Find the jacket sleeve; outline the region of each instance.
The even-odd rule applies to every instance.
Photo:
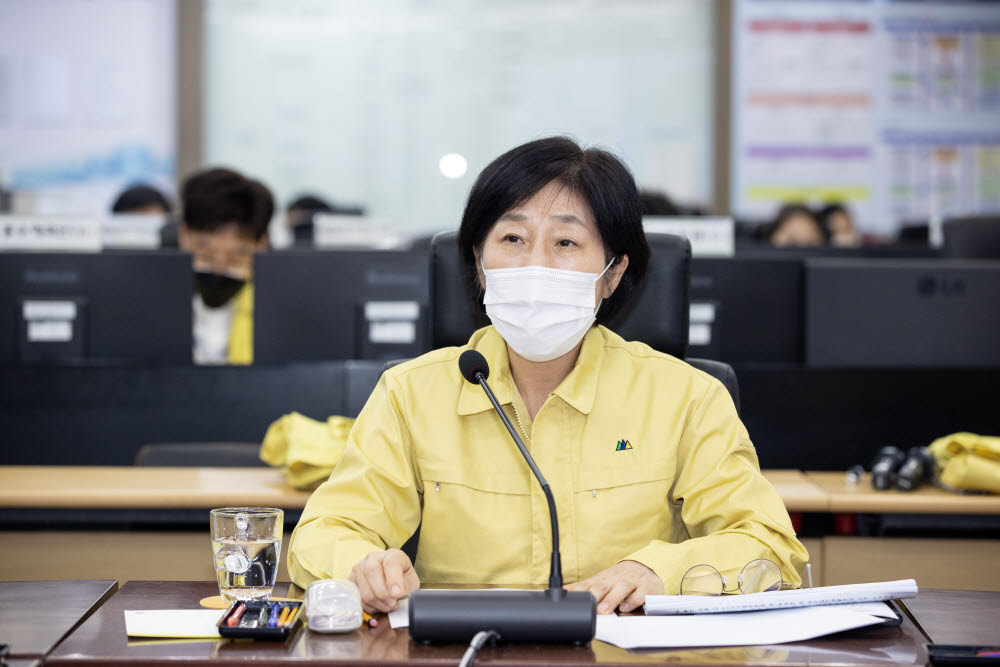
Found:
[[[668,500],[672,506],[679,506],[681,517],[689,538],[677,544],[656,540],[624,559],[638,561],[653,570],[664,583],[665,594],[678,594],[683,574],[694,565],[708,564],[727,576],[727,590],[735,589],[739,572],[749,561],[764,558],[779,565],[785,584],[801,585],[800,571],[808,560],[808,553],[796,537],[783,502],[775,489],[761,474],[755,450],[728,394],[721,383],[713,381],[703,397],[691,410],[677,450],[677,469]]]
[[[403,391],[390,373],[384,373],[356,421],[347,441],[343,455],[328,479],[311,496],[291,537],[288,569],[292,581],[301,587],[322,578],[346,578],[354,565],[370,552],[399,547],[414,533],[420,522],[421,511],[419,477],[415,472],[412,443],[406,423]]]

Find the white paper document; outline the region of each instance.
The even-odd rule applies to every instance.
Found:
[[[127,635],[131,637],[182,638],[220,638],[216,625],[226,610],[190,609],[192,610],[124,610]]]
[[[766,645],[807,640],[835,633],[881,623],[896,616],[884,603],[862,603],[747,612],[681,616],[598,616],[596,639],[627,649]]]
[[[408,628],[408,599],[403,600],[399,601],[397,608],[388,613],[388,618],[391,629]]]
[[[875,602],[916,597],[918,590],[915,579],[897,581],[833,586],[747,594],[718,596],[652,595],[646,597],[644,609],[646,615],[703,614],[766,610],[866,602]]]

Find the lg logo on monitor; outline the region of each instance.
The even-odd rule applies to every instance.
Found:
[[[923,275],[917,281],[917,290],[920,295],[927,298],[937,295],[946,296],[961,296],[965,294],[966,290],[965,281],[961,278],[936,277],[932,275]]]

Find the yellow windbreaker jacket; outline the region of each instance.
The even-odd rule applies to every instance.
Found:
[[[253,327],[254,289],[252,283],[248,283],[234,296],[235,306],[233,320],[230,331],[228,356],[230,365],[248,365],[253,363]]]
[[[415,569],[423,584],[445,583],[532,586],[547,584],[551,541],[545,496],[480,387],[464,381],[456,363],[464,350],[474,347],[490,362],[490,384],[513,423],[520,422],[525,442],[553,490],[559,517],[563,573],[566,583],[582,580],[625,559],[640,561],[662,577],[666,594],[677,593],[682,575],[693,565],[710,564],[728,576],[732,586],[745,563],[763,557],[779,564],[786,582],[797,586],[808,554],[796,538],[780,496],[760,473],[755,451],[725,387],[714,378],[639,342],[628,342],[604,327],[594,327],[586,334],[576,366],[543,405],[531,424],[510,373],[506,345],[493,326],[476,331],[466,346],[436,350],[385,372],[354,425],[341,461],[308,501],[290,544],[289,571],[294,582],[303,587],[318,578],[346,578],[354,564],[371,551],[400,546],[421,526]]]

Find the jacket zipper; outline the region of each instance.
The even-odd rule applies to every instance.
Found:
[[[531,438],[527,434],[524,428],[516,403],[516,401],[512,401],[511,404],[515,413],[516,420],[519,428],[522,434],[530,446],[531,443]]]

